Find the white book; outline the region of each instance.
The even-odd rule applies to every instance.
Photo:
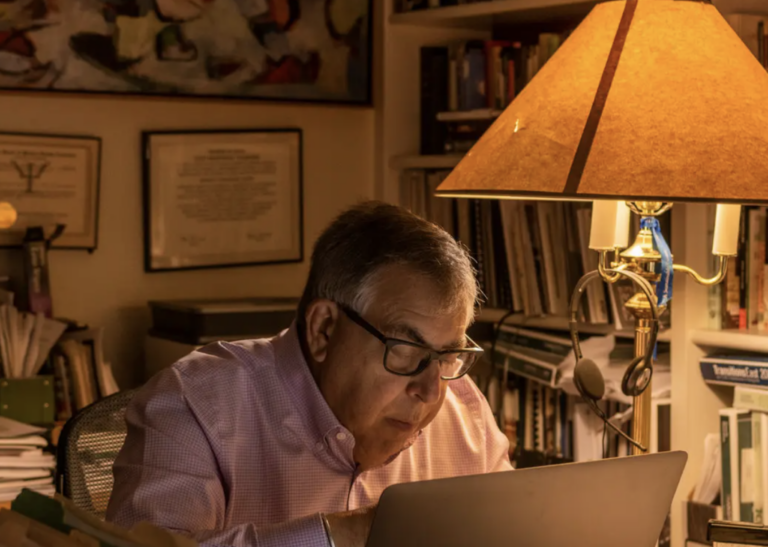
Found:
[[[730,408],[719,410],[720,420],[721,451],[722,469],[722,481],[721,498],[723,506],[725,519],[738,521],[740,516],[741,499],[740,495],[741,485],[739,465],[740,458],[738,424],[739,417],[749,413],[750,411]]]
[[[756,388],[740,386],[734,386],[734,396],[733,407],[741,409],[752,410],[763,412],[768,412],[768,389],[762,388]]]

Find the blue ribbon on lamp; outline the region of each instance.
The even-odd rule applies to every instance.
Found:
[[[660,224],[657,218],[653,217],[643,217],[641,220],[641,228],[647,228],[651,230],[655,249],[661,254],[661,262],[656,264],[656,273],[660,273],[661,276],[656,289],[657,292],[658,306],[665,306],[672,299],[673,289],[673,260],[671,251],[661,232]]]
[[[659,221],[656,217],[643,217],[641,220],[641,228],[647,228],[651,230],[653,239],[654,247],[661,255],[661,262],[656,264],[656,273],[660,273],[660,278],[656,288],[658,306],[665,306],[672,299],[673,289],[673,275],[674,275],[672,254],[668,245],[662,234]],[[654,359],[656,359],[657,353],[657,346],[654,349]]]

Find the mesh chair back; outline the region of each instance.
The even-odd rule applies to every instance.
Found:
[[[56,487],[58,492],[73,501],[76,506],[90,512],[103,519],[106,513],[107,506],[113,487],[113,477],[112,466],[125,440],[127,429],[124,417],[126,408],[136,390],[126,390],[104,398],[82,409],[65,424],[60,437],[57,450],[57,474]]]

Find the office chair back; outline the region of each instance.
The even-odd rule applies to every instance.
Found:
[[[56,491],[72,500],[76,506],[90,512],[103,519],[105,514],[113,486],[112,466],[124,442],[127,432],[125,420],[125,410],[136,390],[125,390],[112,395],[95,402],[76,413],[65,425],[60,436],[57,450]]]

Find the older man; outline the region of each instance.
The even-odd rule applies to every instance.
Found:
[[[195,352],[157,376],[136,396],[127,413],[128,437],[114,467],[115,485],[108,512],[109,520],[128,526],[143,520],[192,536],[204,545],[256,547],[327,547],[332,539],[337,547],[363,547],[368,534],[375,504],[385,487],[398,483],[510,469],[507,438],[497,429],[485,399],[466,374],[481,351],[464,333],[474,316],[477,288],[470,260],[461,246],[441,229],[395,206],[367,202],[342,213],[321,235],[314,248],[310,272],[295,325],[272,339],[213,344]]]

